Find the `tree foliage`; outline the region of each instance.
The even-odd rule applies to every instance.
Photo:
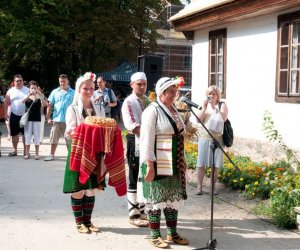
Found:
[[[22,73],[27,80],[35,79],[45,86],[55,86],[59,73],[67,73],[73,80],[80,74],[88,70],[99,72],[107,70],[119,60],[135,61],[138,53],[143,53],[145,48],[150,48],[154,47],[159,36],[156,31],[155,21],[163,12],[165,5],[161,0],[143,0],[139,1],[131,0],[39,0],[1,0],[0,5],[0,70],[6,79],[10,79],[15,73]]]

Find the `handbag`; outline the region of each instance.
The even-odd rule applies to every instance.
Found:
[[[224,144],[227,147],[231,147],[233,144],[234,135],[233,133],[233,129],[231,125],[231,123],[228,118],[224,123],[223,135],[222,136]],[[221,108],[222,102],[219,102],[219,109]]]
[[[219,110],[217,109],[216,108],[207,122],[206,121],[206,126],[209,131],[215,134],[223,134],[224,122],[224,121],[221,115]]]
[[[28,123],[29,116],[29,112],[34,102],[33,100],[32,102],[28,109],[27,110],[22,116],[19,122],[19,124],[20,128],[21,128],[25,127]]]

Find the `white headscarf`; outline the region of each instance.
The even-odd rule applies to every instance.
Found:
[[[169,87],[173,85],[176,85],[177,83],[177,81],[173,78],[165,77],[161,77],[163,78],[160,78],[156,84],[156,88],[155,89],[157,97],[159,97],[163,92],[165,90]]]
[[[77,79],[75,86],[75,92],[73,100],[72,105],[76,105],[79,114],[82,114],[83,108],[83,103],[80,97],[79,92],[81,86],[84,82],[88,80],[92,80],[94,82],[96,78],[96,76],[95,74],[91,72],[87,72],[82,76]]]
[[[138,80],[143,80],[147,81],[147,80],[146,76],[144,72],[137,72],[133,74],[130,79],[131,79],[131,82],[134,82]]]
[[[84,75],[79,77],[76,82],[75,87],[75,92],[72,105],[78,105],[78,102],[80,98],[79,93],[80,88],[83,83],[88,80],[92,80],[94,82],[96,78],[96,75],[94,73],[90,72],[86,72]]]

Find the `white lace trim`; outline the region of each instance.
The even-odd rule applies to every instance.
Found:
[[[174,201],[167,200],[166,202],[157,203],[155,204],[146,202],[145,207],[146,214],[149,210],[158,210],[158,209],[162,210],[167,207],[170,208],[178,210],[180,208],[178,207],[184,206],[184,200]]]

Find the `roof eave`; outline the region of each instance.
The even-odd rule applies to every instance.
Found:
[[[173,26],[176,31],[186,32],[190,32],[203,29],[236,21],[252,17],[258,16],[283,10],[295,7],[299,7],[300,0],[255,0],[251,1],[245,0],[237,0],[239,1],[234,1],[207,9],[199,12],[176,19],[170,19]]]
[[[195,1],[185,7],[185,8],[174,15],[170,17],[168,21],[172,22],[178,20],[192,15],[197,13],[205,11],[205,10],[213,8],[227,3],[236,0],[209,0],[203,1]]]

